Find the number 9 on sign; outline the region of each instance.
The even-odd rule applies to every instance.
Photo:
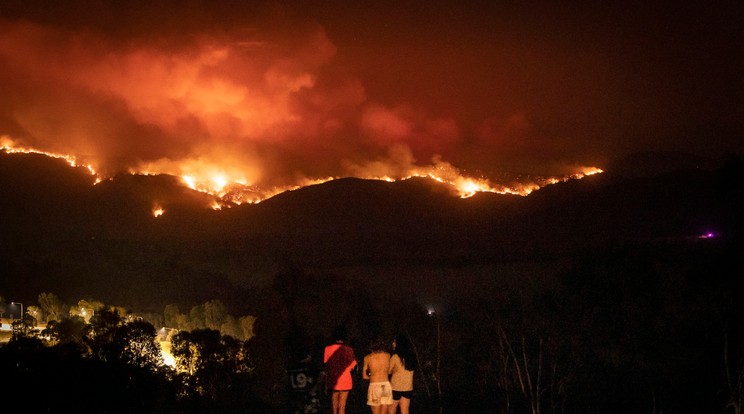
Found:
[[[303,372],[299,372],[290,376],[292,387],[295,389],[302,389],[307,387],[308,383],[308,379],[307,375]]]

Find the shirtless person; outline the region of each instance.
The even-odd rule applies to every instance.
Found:
[[[392,388],[389,379],[389,367],[391,355],[385,349],[385,340],[378,339],[372,343],[369,354],[364,357],[363,374],[363,379],[370,380],[368,391],[367,405],[371,407],[372,414],[387,414],[388,410],[392,403]]]

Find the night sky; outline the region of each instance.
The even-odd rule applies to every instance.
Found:
[[[236,315],[255,315],[257,323],[247,354],[257,367],[238,371],[255,383],[206,390],[227,402],[280,401],[289,347],[307,330],[308,345],[347,320],[361,355],[362,341],[396,329],[418,339],[420,378],[434,379],[418,390],[414,409],[447,412],[512,412],[538,408],[582,412],[710,412],[741,406],[742,390],[724,387],[724,381],[744,377],[741,237],[744,190],[744,0],[511,1],[151,0],[0,0],[0,267],[0,289],[7,302],[21,302],[28,310],[49,291],[71,305],[84,298],[156,315],[169,303],[186,308],[217,299]],[[171,400],[158,394],[140,368],[133,374],[116,361],[115,372],[129,375],[79,389],[94,401],[140,401],[142,395],[165,407]],[[406,178],[468,176],[488,183],[557,184],[522,198],[531,192],[473,190],[458,199],[433,180],[362,180],[353,178]],[[58,369],[37,362],[6,364],[17,395],[49,385],[70,368],[67,348]],[[204,194],[189,180],[210,180],[220,188],[239,187],[261,204],[232,205],[229,192]],[[200,408],[228,409],[220,399],[203,404],[195,392],[178,392]],[[723,167],[674,169],[677,160],[687,168],[688,160]],[[526,391],[521,380],[532,370],[539,381]],[[94,390],[134,390],[135,399]],[[51,398],[72,406],[58,386]],[[223,368],[209,362],[209,371],[224,380]],[[661,173],[635,174],[649,165]]]
[[[644,2],[514,2],[380,1],[363,3],[320,1],[279,2],[209,1],[78,1],[58,2],[5,0],[0,5],[0,135],[24,146],[77,156],[104,174],[126,171],[200,175],[218,172],[228,179],[263,186],[295,184],[306,178],[379,175],[402,176],[413,165],[446,165],[476,176],[495,177],[504,172],[527,174],[568,174],[587,166],[605,167],[610,161],[638,151],[681,151],[712,158],[742,153],[744,117],[744,4],[740,1]]]

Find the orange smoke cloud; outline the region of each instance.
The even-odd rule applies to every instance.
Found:
[[[0,88],[5,92],[0,107],[0,135],[10,136],[19,145],[56,153],[71,154],[105,176],[124,171],[142,173],[164,173],[182,176],[192,188],[206,188],[224,195],[232,191],[228,182],[255,191],[259,199],[274,190],[339,176],[404,178],[413,175],[454,175],[455,167],[447,160],[463,142],[468,128],[447,113],[436,113],[405,102],[386,104],[370,101],[362,81],[336,62],[338,48],[318,23],[272,17],[283,22],[272,30],[271,25],[208,27],[181,35],[165,29],[150,33],[136,30],[122,37],[122,27],[108,31],[94,27],[49,25],[24,21],[0,20]],[[517,135],[524,127],[517,118],[496,132],[491,125],[482,128],[480,137]]]
[[[336,2],[282,2],[130,1],[125,6],[114,0],[55,2],[34,0],[0,2],[0,133],[23,147],[74,156],[105,174],[159,167],[175,174],[182,170],[221,171],[253,185],[277,187],[350,174],[347,167],[399,163],[390,157],[397,145],[410,151],[415,166],[433,167],[435,158],[477,176],[500,177],[501,171],[554,176],[556,165],[566,172],[581,164],[603,164],[640,151],[684,151],[711,157],[741,153],[741,94],[737,94],[741,68],[732,59],[743,49],[736,12],[732,8],[695,5],[678,9],[607,7],[471,3],[453,8],[451,2],[429,2],[425,10],[402,2],[342,5]]]
[[[395,145],[403,143],[412,148],[424,159],[448,151],[460,138],[460,128],[454,119],[445,117],[438,118],[429,116],[423,111],[417,111],[408,106],[399,106],[391,109],[378,105],[368,105],[362,115],[361,127],[362,133],[369,137],[371,141],[383,146]]]
[[[6,62],[2,79],[23,78],[24,82],[11,86],[11,101],[4,111],[5,131],[31,145],[88,156],[100,171],[107,171],[179,164],[216,163],[229,170],[248,169],[242,178],[254,182],[294,174],[302,165],[283,165],[282,160],[317,154],[327,163],[335,158],[332,141],[343,131],[352,130],[346,105],[361,105],[364,93],[360,83],[347,75],[339,81],[324,79],[323,69],[335,55],[335,47],[318,25],[307,25],[294,42],[272,42],[268,39],[240,39],[237,35],[195,36],[191,41],[165,45],[155,41],[142,41],[124,44],[88,33],[78,33],[31,24],[5,22],[1,27],[0,55]],[[324,149],[328,154],[316,153],[313,144]]]

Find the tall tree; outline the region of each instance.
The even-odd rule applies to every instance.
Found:
[[[114,335],[119,326],[123,324],[123,320],[117,309],[107,308],[103,308],[94,314],[90,319],[88,326],[88,333],[86,337],[86,342],[90,347],[92,353],[102,360],[106,361],[115,357],[116,352],[114,349]]]
[[[157,332],[154,326],[148,322],[144,321],[134,321],[118,327],[115,332],[113,337],[114,343],[118,345],[118,355],[119,360],[127,364],[143,368],[147,368],[153,371],[164,365],[160,347],[156,339]]]
[[[68,315],[65,312],[66,306],[55,294],[46,292],[39,294],[38,299],[39,306],[41,307],[43,320],[47,323],[51,321],[59,321]]]
[[[44,332],[44,334],[48,336],[57,344],[65,344],[70,343],[80,345],[85,344],[86,328],[85,320],[78,316],[73,316],[68,318],[64,318],[59,321],[54,320],[50,322]]]
[[[183,329],[179,326],[179,322],[178,318],[181,314],[178,305],[174,304],[169,304],[165,306],[163,314],[164,316],[164,326],[170,328]]]
[[[204,325],[208,329],[216,330],[220,331],[227,315],[227,309],[223,303],[219,300],[211,300],[203,304]]]
[[[253,329],[254,324],[256,320],[256,316],[248,315],[239,318],[239,322],[241,329],[242,335],[241,339],[245,341],[249,340],[254,336]]]

